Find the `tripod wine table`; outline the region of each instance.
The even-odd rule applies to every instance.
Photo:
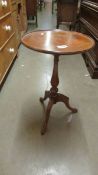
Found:
[[[69,102],[69,97],[66,96],[62,94],[58,93],[58,86],[59,82],[58,69],[59,56],[62,55],[71,55],[85,52],[89,50],[93,47],[94,47],[94,40],[91,38],[81,33],[71,31],[55,30],[42,30],[40,31],[34,31],[25,35],[22,39],[22,43],[27,47],[31,49],[42,53],[51,54],[54,56],[54,62],[53,71],[51,79],[51,87],[49,91],[45,91],[45,94],[43,98],[40,98],[40,102],[44,103],[42,102],[48,98],[49,98],[49,101],[46,110],[45,119],[41,130],[41,134],[45,134],[46,130],[47,130],[47,126],[52,106],[58,102],[63,102],[66,106],[68,109],[72,111],[72,113],[76,113],[78,110],[70,105]]]

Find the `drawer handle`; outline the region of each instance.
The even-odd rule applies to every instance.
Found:
[[[2,0],[1,3],[2,7],[7,7],[7,1],[6,0]]]
[[[11,31],[12,27],[9,25],[5,25],[4,29],[7,31]]]
[[[9,52],[12,53],[16,52],[15,51],[15,49],[13,48],[9,48]]]

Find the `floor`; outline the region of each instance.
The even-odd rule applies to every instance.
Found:
[[[44,89],[49,89],[50,85],[49,83],[52,71],[53,61],[52,56],[32,51],[21,45],[19,49],[19,56],[12,68],[0,93],[0,175],[98,175],[98,80],[91,79],[87,70],[85,64],[81,55],[67,56],[60,56],[59,72],[60,80],[59,90],[70,97],[71,104],[78,108],[79,112],[73,115],[68,111],[62,103],[56,104],[52,110],[47,133],[43,136],[40,135],[40,131],[42,120],[44,116],[44,111],[42,106],[39,101],[39,97],[44,95]],[[38,29],[42,29],[55,28],[56,24],[56,10],[52,16],[51,11],[51,3],[47,3],[45,9],[38,13]],[[32,23],[28,29],[30,31],[36,29]]]

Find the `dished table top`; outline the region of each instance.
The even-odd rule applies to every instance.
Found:
[[[34,31],[27,34],[22,38],[22,43],[27,47],[33,50],[44,53],[53,54],[64,55],[71,54],[75,54],[84,52],[89,50],[93,47],[95,43],[93,39],[88,36],[81,33],[76,32],[72,31],[65,31],[57,29],[53,30],[48,30]]]

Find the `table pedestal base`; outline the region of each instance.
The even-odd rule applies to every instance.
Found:
[[[46,133],[44,132],[46,132],[49,119],[51,110],[53,105],[57,103],[58,102],[63,102],[66,106],[68,109],[72,111],[72,113],[76,113],[78,111],[77,109],[70,106],[69,101],[69,97],[66,96],[62,94],[58,93],[58,89],[57,87],[59,83],[58,70],[58,65],[59,57],[58,55],[54,55],[54,63],[53,72],[51,80],[51,87],[50,91],[45,91],[45,93],[44,98],[40,98],[40,102],[43,103],[45,99],[46,100],[48,97],[49,99],[49,100],[46,110],[45,119],[43,123],[42,130],[41,128],[41,133],[42,135]]]
[[[41,128],[41,133],[42,135],[45,134],[45,133],[47,129],[48,122],[50,115],[51,110],[53,105],[57,103],[58,102],[63,102],[68,109],[72,111],[72,113],[76,113],[78,110],[77,109],[70,106],[69,101],[69,97],[66,96],[62,94],[58,93],[57,92],[57,96],[53,97],[51,97],[50,91],[45,91],[45,95],[44,98],[40,98],[40,102],[43,103],[45,99],[46,100],[48,97],[49,99],[49,101],[46,109],[45,120],[43,123],[42,130]]]

